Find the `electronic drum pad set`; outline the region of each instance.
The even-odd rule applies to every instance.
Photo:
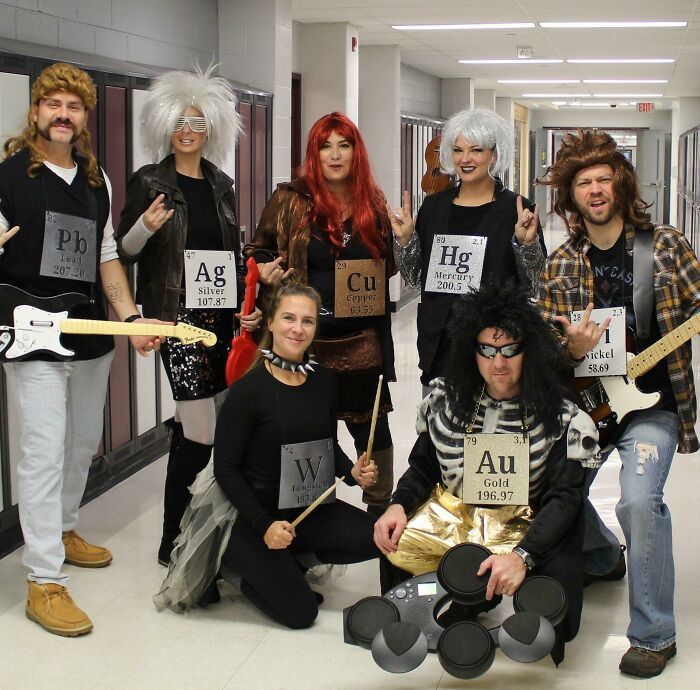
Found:
[[[422,663],[429,651],[437,652],[440,663],[447,672],[460,679],[473,679],[485,673],[493,663],[497,646],[512,660],[526,663],[539,661],[550,653],[555,643],[554,626],[563,620],[567,607],[566,594],[558,581],[546,576],[527,577],[513,597],[514,614],[504,620],[500,626],[489,629],[474,621],[459,621],[443,629],[436,619],[437,614],[451,601],[475,607],[484,603],[490,572],[477,577],[479,566],[491,553],[486,547],[473,544],[460,544],[448,550],[441,560],[437,571],[410,578],[383,595],[366,597],[344,610],[344,642],[370,649],[375,662],[384,670],[394,673],[404,673],[415,669]]]

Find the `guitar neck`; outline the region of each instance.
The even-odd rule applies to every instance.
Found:
[[[177,326],[168,325],[133,323],[125,323],[121,322],[66,318],[60,322],[61,333],[91,335],[138,335],[149,336],[162,335],[170,337],[177,337]]]
[[[644,374],[650,370],[660,361],[691,338],[700,331],[700,312],[691,317],[688,321],[661,338],[655,343],[628,361],[627,371],[629,376],[634,379]]]

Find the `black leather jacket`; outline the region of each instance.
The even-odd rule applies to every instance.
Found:
[[[184,269],[184,254],[187,232],[187,207],[185,199],[177,184],[174,156],[171,154],[159,163],[143,166],[129,178],[125,203],[115,235],[120,257],[127,263],[138,262],[136,301],[143,306],[144,317],[175,321],[180,298],[183,294],[182,281]],[[235,213],[235,201],[232,179],[208,161],[202,158],[201,165],[204,175],[211,185],[220,223],[224,250],[235,251],[238,267],[238,294],[241,299],[245,288],[243,280],[246,271],[241,256],[240,235]],[[149,239],[139,254],[133,256],[125,253],[122,246],[122,240],[153,200],[161,193],[166,194],[166,201],[175,211],[171,219]]]

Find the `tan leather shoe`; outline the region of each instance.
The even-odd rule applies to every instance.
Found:
[[[91,631],[93,627],[91,620],[74,602],[65,587],[54,583],[40,584],[29,581],[28,586],[28,594],[25,612],[27,617],[44,627],[48,632],[62,636],[77,636],[85,634]]]
[[[89,544],[74,530],[62,532],[62,537],[65,553],[65,562],[79,567],[94,568],[104,567],[110,564],[113,558],[111,552],[106,548]]]

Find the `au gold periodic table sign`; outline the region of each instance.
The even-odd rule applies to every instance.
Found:
[[[465,504],[476,505],[527,505],[529,500],[529,437],[522,433],[512,434],[466,434],[464,438],[464,472],[462,490],[462,499]]]

